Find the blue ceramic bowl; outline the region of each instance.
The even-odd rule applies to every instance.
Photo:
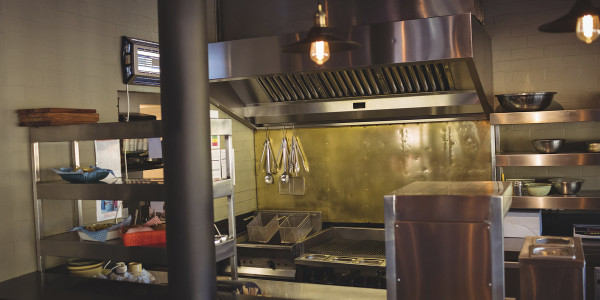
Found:
[[[63,178],[62,179],[72,183],[92,183],[97,182],[105,178],[110,174],[114,174],[112,170],[108,169],[104,169],[96,167],[89,167],[94,170],[90,172],[84,172],[80,169],[76,171],[73,171],[73,168],[60,168],[59,170],[51,169]]]

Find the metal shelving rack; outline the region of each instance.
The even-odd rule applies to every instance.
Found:
[[[502,153],[500,147],[500,130],[499,126],[503,125],[584,122],[600,121],[600,109],[584,109],[580,110],[569,110],[547,111],[502,113],[495,113],[490,115],[491,132],[492,136],[491,141],[493,176],[493,180],[501,180],[502,167],[513,166],[577,166],[600,165],[600,153],[563,153],[549,154],[527,153]],[[513,196],[511,208],[522,209],[564,209],[587,210],[600,210],[600,191],[582,191],[575,196],[550,195],[541,197],[527,196]]]
[[[81,204],[85,200],[162,201],[169,202],[164,193],[163,180],[145,179],[126,180],[121,178],[104,180],[104,184],[74,184],[63,181],[42,182],[40,176],[39,143],[46,142],[71,142],[73,165],[79,166],[79,141],[88,141],[114,139],[149,138],[162,136],[162,121],[141,121],[125,123],[103,123],[30,128],[30,136],[33,178],[33,190],[36,236],[36,245],[38,270],[43,272],[44,256],[77,257],[136,261],[149,264],[167,265],[167,247],[125,247],[120,240],[112,240],[104,243],[96,242],[80,241],[77,232],[70,232],[49,236],[43,236],[42,201],[63,200],[76,200],[78,209],[77,223],[82,225]],[[228,215],[229,237],[225,242],[216,245],[216,262],[230,257],[233,268],[231,277],[237,280],[237,263],[235,213],[233,190],[235,182],[232,135],[232,122],[228,119],[211,119],[211,135],[224,136],[227,147],[228,173],[231,176],[227,179],[213,182],[213,198],[228,197]]]

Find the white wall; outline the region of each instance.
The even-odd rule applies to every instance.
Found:
[[[483,0],[485,15],[485,26],[492,38],[495,94],[526,91],[554,91],[558,92],[555,98],[565,109],[572,109],[596,107],[600,90],[600,74],[599,70],[600,60],[600,40],[588,45],[576,38],[575,33],[542,33],[537,30],[539,25],[552,21],[567,13],[575,1],[555,0]]]
[[[0,218],[3,224],[0,229],[0,281],[36,270],[32,191],[27,128],[17,127],[17,116],[15,110],[24,108],[51,107],[95,108],[100,113],[100,122],[117,121],[116,92],[123,89],[119,66],[120,35],[129,35],[144,39],[158,40],[156,0],[92,0],[88,1],[62,0],[0,0],[0,128],[0,210]],[[49,208],[45,215],[54,216],[60,212]],[[45,158],[52,163],[63,152]],[[64,151],[65,147],[57,146],[57,151]]]
[[[17,127],[17,109],[47,107],[94,108],[100,115],[100,122],[117,122],[117,91],[126,89],[121,82],[120,65],[120,52],[121,36],[126,35],[158,42],[158,29],[156,0],[0,0],[0,128],[0,219],[2,223],[0,230],[0,282],[36,270],[33,207],[28,137],[28,128]],[[70,207],[70,201],[53,201],[47,205],[43,205],[49,231],[61,231],[72,222],[64,214]],[[249,158],[253,158],[252,140],[253,134],[234,122],[234,131],[241,136],[235,138],[238,170],[254,171],[244,156],[244,150]],[[43,169],[68,164],[69,154],[67,144],[54,143],[43,146]],[[252,191],[253,183],[239,176],[236,198],[240,204],[235,209],[241,213],[256,208],[255,195]],[[132,86],[129,90],[156,93],[160,92],[158,88]],[[46,176],[55,176],[45,171]],[[217,201],[216,207],[223,206]]]
[[[254,162],[254,131],[246,127],[233,119],[233,142],[235,162],[235,182],[234,191],[235,211],[236,215],[253,211],[257,209],[256,184]],[[214,200],[215,214],[215,222],[227,218],[228,207],[227,206],[227,197]],[[232,119],[227,114],[219,110],[219,118],[225,118]],[[223,138],[221,148],[226,150]],[[211,109],[217,110],[219,109],[211,105]]]
[[[552,21],[566,14],[575,1],[555,0],[483,0],[486,28],[492,38],[494,89],[495,94],[522,92],[547,91],[556,91],[555,101],[565,109],[600,108],[600,40],[588,45],[578,40],[574,33],[542,33],[537,30],[539,25]],[[502,149],[509,152],[535,152],[530,140],[546,138],[563,138],[570,142],[593,140],[600,140],[600,122],[579,122],[563,124],[510,125],[501,127]],[[564,176],[585,178],[583,190],[600,190],[600,166],[568,166],[566,167],[522,167],[504,168],[506,178],[543,178]]]

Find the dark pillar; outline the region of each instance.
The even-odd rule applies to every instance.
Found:
[[[215,253],[213,227],[214,218],[213,209],[210,146],[210,125],[209,112],[206,0],[158,0],[159,37],[161,61],[161,96],[163,124],[165,172],[165,185],[168,221],[167,232],[167,243],[170,299],[214,299],[216,295]]]

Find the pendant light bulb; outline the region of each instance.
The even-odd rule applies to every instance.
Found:
[[[329,43],[325,41],[315,41],[311,43],[310,53],[310,57],[313,61],[319,65],[321,65],[330,59]]]
[[[576,32],[577,37],[588,44],[590,44],[600,36],[600,20],[598,15],[587,14],[582,16],[577,19]]]
[[[327,61],[328,61],[330,57],[329,44],[327,41],[318,39],[311,42],[310,53],[310,57],[313,61],[319,65],[321,65]],[[327,28],[327,21],[325,12],[323,12],[321,3],[318,6],[318,10],[315,14],[315,28]]]

